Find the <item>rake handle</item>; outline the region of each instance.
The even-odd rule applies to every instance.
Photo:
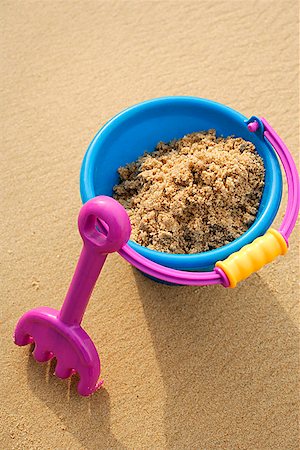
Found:
[[[129,218],[124,208],[115,200],[109,197],[103,196],[99,196],[90,200],[82,206],[78,219],[78,226],[83,242],[83,246],[72,280],[59,315],[61,321],[69,325],[79,325],[81,322],[92,292],[108,254],[119,250],[125,245],[129,238],[131,230]]]

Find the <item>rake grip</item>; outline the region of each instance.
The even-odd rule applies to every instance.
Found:
[[[115,200],[109,197],[99,196],[90,200],[82,206],[78,220],[78,226],[83,242],[83,248],[72,280],[60,313],[60,320],[70,325],[79,325],[81,321],[93,289],[106,259],[108,253],[118,251],[128,241],[131,231],[129,218],[123,207]]]

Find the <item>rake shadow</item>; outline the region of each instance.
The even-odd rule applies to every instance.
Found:
[[[78,394],[77,389],[79,378],[76,374],[67,380],[62,380],[53,375],[55,370],[56,362],[55,358],[45,363],[38,363],[31,354],[34,348],[34,343],[29,350],[27,371],[28,375],[28,384],[33,393],[38,397],[57,415],[61,422],[66,428],[77,440],[84,447],[89,450],[94,450],[102,448],[125,449],[124,445],[120,443],[110,431],[110,400],[109,395],[104,386],[90,397],[83,397]]]

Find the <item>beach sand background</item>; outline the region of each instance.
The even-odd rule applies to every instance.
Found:
[[[170,287],[157,284],[145,278],[117,255],[109,256],[85,316],[83,325],[94,341],[101,357],[105,382],[103,389],[90,398],[80,398],[76,392],[76,380],[59,380],[53,375],[54,363],[41,365],[34,361],[27,348],[16,347],[12,341],[13,330],[20,315],[27,310],[42,305],[59,308],[68,287],[81,246],[76,224],[80,206],[79,183],[80,165],[87,146],[101,125],[124,108],[144,100],[165,95],[193,95],[222,102],[246,115],[264,115],[297,157],[299,148],[298,41],[298,1],[160,1],[2,1],[1,6],[1,203],[1,303],[0,307],[1,361],[0,449],[123,449],[298,450],[299,366],[299,271],[296,233],[291,237],[289,253],[232,290],[216,287]],[[277,225],[283,214],[283,207],[277,219]]]

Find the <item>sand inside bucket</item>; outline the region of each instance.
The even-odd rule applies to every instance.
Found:
[[[181,139],[166,143],[160,142],[152,153],[146,153],[137,160],[119,169],[120,183],[114,187],[114,196],[126,209],[130,217],[132,228],[131,239],[144,246],[161,252],[192,254],[214,249],[222,246],[241,236],[254,222],[260,202],[264,185],[264,165],[253,144],[238,137],[217,137],[214,129],[186,135]]]

